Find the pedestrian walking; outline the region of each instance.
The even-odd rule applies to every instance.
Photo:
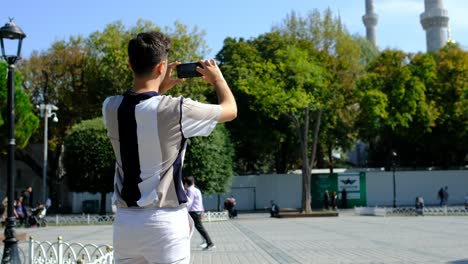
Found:
[[[133,73],[133,87],[121,95],[108,97],[103,104],[103,119],[116,159],[113,200],[116,211],[113,232],[114,259],[116,264],[129,263],[190,263],[190,240],[193,223],[188,213],[186,204],[188,200],[182,182],[182,169],[187,139],[196,136],[208,136],[218,123],[226,122],[236,118],[237,108],[235,100],[215,60],[202,60],[196,68],[202,79],[213,86],[218,98],[218,104],[206,104],[182,97],[174,97],[163,94],[185,80],[172,78],[173,71],[180,62],[169,63],[169,53],[171,49],[171,40],[164,34],[154,31],[141,33],[132,38],[128,44],[129,65]]]
[[[33,206],[32,199],[32,190],[33,192],[32,186],[27,186],[24,190],[18,200],[22,197],[21,199],[21,203],[24,214],[24,221],[25,227],[29,227],[31,226],[32,218],[32,204]]]
[[[329,210],[330,203],[330,199],[328,190],[326,190],[323,197],[323,209],[328,210]]]
[[[201,191],[194,185],[195,181],[194,176],[189,176],[184,179],[184,183],[187,191],[187,195],[188,199],[187,206],[189,213],[193,220],[195,225],[195,227],[200,234],[204,240],[201,245],[205,250],[210,250],[216,247],[215,246],[210,237],[208,233],[205,229],[202,222],[204,211],[202,196]]]
[[[337,197],[338,199],[336,191],[333,191],[331,196],[330,205],[332,210],[336,210],[337,208]]]
[[[444,203],[444,189],[441,187],[438,192],[437,196],[440,202],[439,206],[440,205],[441,207]]]
[[[341,205],[343,209],[346,209],[348,207],[347,202],[347,192],[345,188],[342,189],[341,198],[341,204],[343,205]]]

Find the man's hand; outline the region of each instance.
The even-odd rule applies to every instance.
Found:
[[[167,68],[166,73],[162,82],[159,88],[159,92],[162,94],[173,88],[175,85],[184,81],[184,79],[173,79],[172,76],[173,69],[178,65],[181,64],[180,62],[176,61],[171,63],[170,63]]]
[[[198,62],[203,66],[203,68],[198,66],[197,66],[196,70],[203,75],[201,78],[207,81],[214,86],[217,81],[223,81],[224,79],[223,75],[216,62],[213,58],[209,60],[202,60]]]
[[[196,68],[197,71],[202,74],[201,78],[205,80],[214,86],[218,99],[218,103],[222,108],[222,112],[218,120],[221,123],[233,120],[237,117],[237,107],[235,99],[215,60],[211,58],[210,60],[200,61],[201,67]]]

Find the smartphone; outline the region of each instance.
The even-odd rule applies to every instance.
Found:
[[[180,64],[176,66],[177,73],[177,77],[180,78],[189,78],[198,77],[202,76],[202,74],[195,70],[197,66],[202,67],[202,65],[198,62],[194,62],[192,63],[188,63]]]

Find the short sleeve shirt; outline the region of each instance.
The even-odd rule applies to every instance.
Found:
[[[103,105],[103,120],[107,130],[107,135],[111,142],[115,154],[116,162],[114,185],[113,204],[119,207],[144,207],[173,208],[187,202],[187,197],[183,188],[181,173],[187,138],[198,136],[209,136],[215,127],[222,111],[221,105],[199,103],[190,99],[161,95],[157,92],[135,93],[129,91],[121,95],[106,98]]]

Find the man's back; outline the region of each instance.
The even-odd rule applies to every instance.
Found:
[[[203,104],[187,99],[162,96],[155,92],[137,93],[127,92],[123,95],[109,97],[105,102],[103,108],[104,121],[116,156],[116,172],[113,201],[119,207],[142,207],[152,205],[157,207],[174,208],[187,201],[187,198],[181,183],[180,173],[184,151],[184,145],[187,137],[209,134],[215,125],[219,111],[215,105],[199,106]],[[193,108],[203,114],[206,120],[197,120],[193,118]]]
[[[120,96],[114,96],[105,100],[103,107],[103,120],[113,147],[116,159],[116,171],[114,179],[114,189],[113,204],[117,207],[113,227],[114,256],[116,264],[151,263],[174,263],[185,264],[190,262],[190,252],[191,222],[185,204],[187,197],[182,186],[181,174],[184,153],[185,139],[196,136],[208,136],[213,130],[217,123],[230,121],[237,117],[237,107],[233,96],[215,60],[200,61],[196,69],[204,80],[213,85],[218,97],[218,105],[213,105],[198,103],[188,99],[161,96],[158,92],[165,93],[184,80],[171,78],[173,71],[180,62],[168,63],[168,56],[171,49],[171,39],[159,32],[152,31],[140,33],[129,41],[127,49],[130,67],[133,73],[133,83],[131,90]]]

